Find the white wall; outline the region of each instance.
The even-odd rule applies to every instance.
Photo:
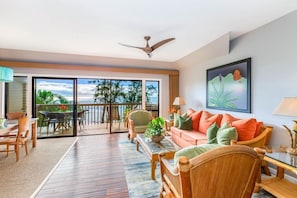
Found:
[[[251,104],[252,114],[244,113],[229,112],[217,111],[208,109],[208,111],[213,112],[229,113],[235,116],[243,118],[250,117],[254,117],[268,125],[274,126],[270,144],[274,147],[278,147],[281,145],[290,145],[290,140],[288,132],[281,125],[285,124],[291,129],[293,125],[292,119],[297,119],[297,118],[271,115],[275,108],[283,97],[297,96],[297,26],[297,11],[288,15],[273,22],[259,28],[232,41],[230,45],[230,53],[226,55],[218,56],[206,60],[201,58],[195,52],[177,62],[180,69],[180,95],[184,96],[187,104],[182,110],[191,107],[198,110],[206,107],[206,71],[207,69],[250,57],[252,58],[252,69]],[[216,50],[215,46],[212,42],[211,47]],[[221,47],[221,43],[218,41],[218,47]]]

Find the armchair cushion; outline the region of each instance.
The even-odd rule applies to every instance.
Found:
[[[136,125],[138,126],[134,126],[134,132],[139,133],[146,131],[147,127],[147,125]]]
[[[196,146],[196,145],[185,147],[182,149],[176,152],[174,156],[174,167],[176,167],[179,159],[182,156],[184,156],[188,158],[189,159],[191,159],[198,155],[215,148],[222,147],[222,145],[216,144],[201,144]]]
[[[152,117],[151,113],[147,111],[137,110],[138,111],[131,112],[129,116],[129,119],[133,120],[135,126],[140,125],[146,125],[150,122]]]

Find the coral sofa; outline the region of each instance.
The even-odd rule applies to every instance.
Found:
[[[184,116],[180,116],[176,114],[174,116],[174,126],[171,127],[171,137],[174,142],[179,146],[183,147],[202,144],[209,143],[207,132],[215,122],[218,127],[220,127],[227,123],[232,127],[236,129],[239,139],[235,140],[237,144],[241,144],[253,147],[262,147],[268,144],[269,139],[272,132],[272,127],[263,125],[263,122],[260,122],[253,118],[244,119],[236,118],[229,114],[212,114],[207,111],[196,111],[192,109],[189,109]]]

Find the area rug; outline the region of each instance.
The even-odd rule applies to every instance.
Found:
[[[156,180],[151,180],[150,169],[150,163],[149,158],[140,145],[139,150],[140,152],[136,151],[136,147],[135,143],[130,143],[130,141],[121,141],[119,146],[120,146],[121,157],[124,165],[125,171],[125,175],[129,193],[130,198],[157,198],[159,195],[161,183],[159,166],[157,164],[156,175]],[[271,195],[262,190],[258,193],[254,193],[252,198],[275,198]]]
[[[20,148],[20,158],[18,162],[16,162],[16,157],[12,151],[7,158],[6,153],[0,152],[0,175],[1,197],[25,198],[29,198],[43,183],[47,178],[51,172],[71,147],[77,140],[78,138],[70,137],[67,138],[41,139],[37,140],[37,146],[34,148],[31,147],[31,142],[29,142],[29,154],[27,157],[25,154],[24,148]],[[4,150],[2,146],[0,150]]]

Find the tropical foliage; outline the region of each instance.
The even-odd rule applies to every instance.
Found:
[[[153,118],[148,124],[148,126],[145,132],[145,136],[147,137],[156,136],[164,135],[165,130],[164,128],[164,124],[165,122],[163,117],[155,117],[157,118]]]

